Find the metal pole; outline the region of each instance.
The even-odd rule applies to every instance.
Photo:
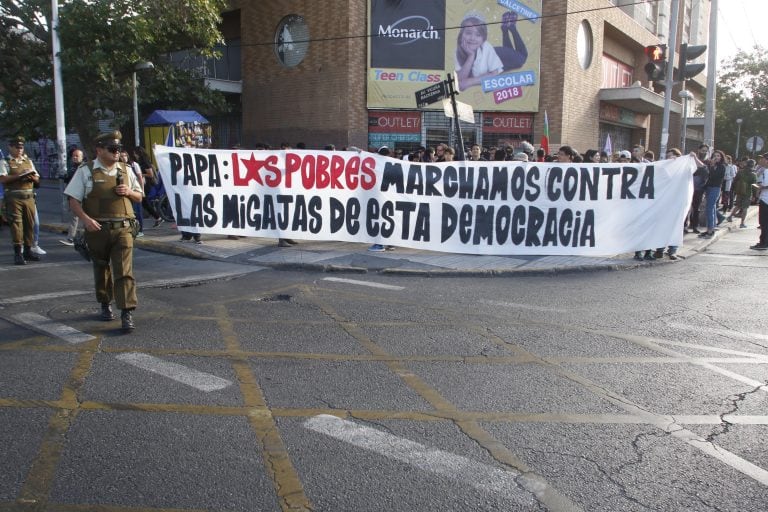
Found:
[[[675,59],[677,39],[677,27],[679,11],[679,0],[673,0],[671,10],[668,49],[668,60],[666,73],[664,103],[660,151],[659,155],[666,155],[667,147],[669,136],[669,123],[673,84],[673,75]]]
[[[453,111],[456,130],[458,139],[457,160],[461,161],[465,161],[464,144],[461,130],[459,117],[457,108],[456,97],[458,94],[454,87],[454,83],[453,74],[449,74],[448,79],[449,91]]]
[[[66,137],[63,90],[60,55],[58,0],[52,0],[51,4],[52,10],[51,28],[53,63],[54,96],[55,104],[56,130],[58,165],[58,177],[62,178],[67,173],[66,164]],[[61,221],[66,223],[68,209],[62,199],[61,212]],[[61,196],[63,199],[64,182],[60,178],[59,185]]]
[[[683,98],[683,118],[681,138],[681,150],[683,155],[687,154],[686,148],[687,136],[687,110],[689,98],[686,94]]]
[[[704,130],[704,142],[708,144],[710,148],[714,148],[715,111],[717,67],[717,29],[718,7],[718,0],[711,0],[710,7],[709,40],[708,52],[707,75]]]
[[[740,118],[736,120],[737,126],[737,141],[735,151],[735,158],[737,161],[739,157],[740,141],[740,136],[741,126],[743,122],[744,121]]]
[[[133,118],[134,126],[135,146],[140,146],[139,133],[138,108],[138,93],[137,95],[138,87],[137,74],[134,69],[132,79],[133,77]]]

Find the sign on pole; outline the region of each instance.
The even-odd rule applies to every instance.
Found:
[[[462,102],[456,101],[457,112],[460,120],[469,123],[475,123],[473,108],[471,105]],[[444,99],[443,104],[445,115],[450,118],[454,118],[453,108],[450,99]]]
[[[764,140],[758,136],[754,136],[747,139],[746,143],[746,147],[748,151],[753,152],[758,152],[762,150],[764,144]]]
[[[417,108],[421,108],[437,102],[447,97],[448,93],[445,80],[426,88],[416,91],[415,94]]]

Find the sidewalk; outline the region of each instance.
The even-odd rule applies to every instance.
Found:
[[[633,259],[633,253],[611,257],[555,256],[482,256],[446,253],[403,248],[381,253],[368,252],[368,244],[359,243],[302,241],[290,248],[277,247],[277,240],[269,238],[241,238],[233,241],[222,235],[203,235],[203,243],[181,242],[180,235],[170,222],[153,229],[151,218],[145,225],[145,236],[135,239],[136,248],[191,258],[251,264],[287,270],[310,270],[315,271],[361,273],[373,272],[385,274],[446,276],[478,276],[557,273],[583,271],[628,269],[651,265],[675,263],[665,256],[663,260],[638,262]],[[686,234],[678,253],[682,260],[703,251],[733,229],[738,229],[738,222],[722,224],[712,239],[703,239],[694,234]],[[41,228],[50,232],[63,233],[68,226],[59,222],[50,222],[41,214]],[[748,219],[754,217],[757,209],[752,208]]]
[[[145,236],[135,239],[136,248],[191,258],[262,266],[287,270],[307,270],[327,272],[365,273],[370,272],[386,274],[450,276],[480,276],[532,274],[628,269],[652,265],[675,263],[666,257],[661,260],[639,262],[633,259],[633,253],[606,257],[560,256],[483,256],[437,252],[397,247],[394,251],[375,253],[367,251],[369,244],[341,242],[321,242],[297,240],[299,244],[289,248],[278,248],[276,239],[255,237],[230,240],[224,235],[202,235],[203,244],[180,241],[180,234],[171,223],[163,223],[159,228],[152,228],[153,219],[145,220]],[[42,229],[53,233],[66,233],[67,225],[61,222],[60,198],[57,182],[51,181],[44,184],[38,197],[38,207]],[[694,234],[686,234],[677,255],[683,260],[705,250],[728,232],[738,229],[738,220],[732,223],[723,222],[712,239],[703,239]],[[749,209],[746,223],[756,227],[757,207]]]

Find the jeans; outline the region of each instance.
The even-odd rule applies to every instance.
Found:
[[[760,200],[759,203],[759,217],[760,227],[760,236],[758,244],[762,246],[768,246],[768,204]]]
[[[692,199],[689,222],[689,228],[693,230],[698,229],[699,223],[699,211],[704,191],[703,189],[701,190],[694,190],[693,194]]]
[[[707,229],[708,233],[713,231],[717,222],[717,203],[721,193],[720,187],[707,187],[705,192],[706,194],[706,209]]]

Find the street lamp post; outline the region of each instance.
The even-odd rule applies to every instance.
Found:
[[[737,120],[736,118],[737,130],[737,141],[735,151],[735,159],[738,160],[739,156],[740,138],[741,124],[742,126],[743,120],[744,119],[739,118]]]
[[[139,122],[138,113],[138,88],[137,71],[142,70],[151,69],[155,68],[152,62],[145,61],[137,63],[134,67],[132,78],[133,78],[133,109],[134,125],[135,145],[140,146]]]
[[[688,101],[694,98],[693,94],[688,91],[684,89],[679,92],[679,96],[683,99],[683,114],[681,136],[681,150],[683,154],[687,154],[686,148],[687,136]]]

